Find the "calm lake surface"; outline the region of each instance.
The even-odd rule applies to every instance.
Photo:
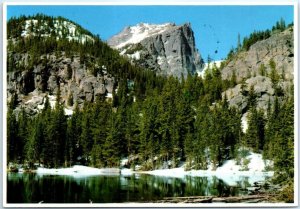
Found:
[[[227,185],[221,180],[214,177],[198,177],[186,176],[183,178],[161,177],[144,174],[136,174],[128,176],[100,176],[78,177],[69,176],[41,175],[26,173],[9,173],[7,176],[7,203],[37,203],[41,201],[45,203],[89,203],[89,199],[96,203],[111,203],[134,202],[150,202],[161,199],[164,197],[204,195],[229,196],[237,196],[247,194],[244,189],[250,185],[245,177],[244,181],[237,182],[237,186],[232,187]]]

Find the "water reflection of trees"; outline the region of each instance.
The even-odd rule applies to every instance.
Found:
[[[92,200],[94,204],[108,202],[114,203],[119,202],[149,202],[167,197],[180,196],[235,196],[243,194],[240,189],[249,186],[248,179],[243,179],[237,183],[235,187],[229,186],[224,182],[214,177],[198,177],[186,176],[182,178],[161,177],[149,175],[113,176],[99,176],[76,178],[69,176],[40,176],[33,174],[9,174],[8,179],[8,202],[35,203],[42,201],[46,203],[87,203]]]

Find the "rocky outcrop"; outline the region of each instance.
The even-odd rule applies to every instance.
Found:
[[[72,108],[76,102],[79,106],[83,105],[84,101],[92,102],[96,100],[96,98],[107,96],[108,93],[112,93],[115,83],[115,78],[106,72],[105,66],[102,66],[101,72],[94,76],[84,64],[80,64],[79,56],[75,56],[71,59],[63,54],[57,58],[54,54],[48,54],[41,57],[41,60],[48,60],[45,62],[41,61],[41,63],[37,65],[32,69],[28,69],[21,72],[17,71],[9,72],[7,74],[7,96],[9,102],[16,94],[19,104],[29,109],[28,112],[33,113],[37,106],[43,104],[43,97],[47,94],[52,95],[56,95],[58,88],[60,89],[62,103]],[[19,54],[14,57],[27,60],[27,54]]]
[[[293,28],[291,27],[282,32],[278,32],[272,35],[268,39],[260,41],[252,45],[248,51],[241,51],[229,61],[225,61],[225,65],[222,70],[222,78],[230,80],[232,77],[233,73],[235,73],[238,85],[228,89],[222,93],[223,98],[226,96],[230,106],[238,108],[243,114],[243,118],[246,118],[249,108],[249,95],[251,87],[256,98],[256,105],[257,109],[267,110],[269,104],[274,104],[275,97],[277,97],[280,103],[293,94],[294,68],[294,49]],[[273,60],[275,64],[276,81],[272,80],[270,61]],[[261,69],[262,64],[264,67],[264,73],[262,73]]]
[[[259,41],[251,46],[249,50],[240,52],[237,56],[230,60],[222,70],[222,79],[230,79],[234,71],[235,72],[239,81],[244,78],[248,78],[260,74],[259,69],[263,63],[266,68],[266,72],[270,73],[271,69],[269,63],[272,58],[276,65],[276,69],[279,75],[284,75],[286,80],[293,80],[294,58],[294,45],[293,28],[291,27],[282,32],[273,34],[272,33],[271,37],[265,40]]]
[[[108,44],[113,47],[118,49],[120,53],[132,58],[133,62],[143,67],[154,70],[159,74],[170,76],[180,77],[183,75],[185,78],[189,73],[194,74],[198,71],[202,71],[204,63],[199,53],[195,47],[195,41],[193,32],[190,24],[186,24],[179,26],[173,24],[153,25],[140,23],[139,25],[125,28],[121,33],[108,40]]]
[[[274,101],[274,88],[273,90],[271,79],[267,77],[261,76],[256,76],[258,77],[253,77],[246,80],[244,84],[239,84],[234,87],[229,89],[222,93],[224,98],[225,93],[230,105],[230,106],[238,108],[244,112],[247,110],[248,100],[248,96],[251,86],[255,87],[254,88],[254,92],[258,99],[257,103],[257,107],[262,108],[266,108],[268,104],[269,100]]]
[[[248,96],[252,85],[253,87],[254,93],[256,97],[257,107],[258,109],[262,109],[267,110],[268,105],[269,101],[272,105],[276,97],[275,92],[280,91],[277,96],[289,95],[293,95],[293,83],[289,81],[283,81],[278,84],[277,89],[273,89],[275,88],[269,77],[261,76],[255,76],[257,77],[252,77],[246,80],[244,84],[237,84],[234,88],[231,88],[223,92],[223,97],[227,97],[230,106],[238,108],[243,112],[247,111],[249,97]],[[244,85],[243,89],[242,85]]]

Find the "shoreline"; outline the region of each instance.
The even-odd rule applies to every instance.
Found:
[[[95,168],[86,166],[76,165],[71,167],[65,168],[42,168],[40,167],[35,170],[24,170],[20,172],[14,171],[14,173],[34,173],[38,175],[50,175],[67,176],[71,176],[76,178],[94,176],[125,176],[138,175],[142,174],[170,178],[202,177],[213,178],[215,177],[222,180],[230,186],[235,186],[237,182],[246,180],[252,185],[256,182],[260,182],[264,181],[268,178],[273,177],[274,173],[272,170],[267,172],[263,171],[235,171],[227,170],[229,171],[218,170],[214,171],[208,170],[195,170],[185,171],[183,166],[178,168],[147,171],[134,171],[130,169],[124,168]],[[13,172],[13,171],[7,171],[13,173]]]
[[[84,177],[102,175],[114,175],[127,176],[144,174],[169,178],[173,178],[200,177],[213,178],[215,177],[222,180],[230,186],[235,186],[238,182],[242,182],[246,180],[251,184],[255,182],[261,182],[274,176],[274,171],[266,171],[266,169],[272,162],[268,160],[264,160],[261,154],[250,152],[247,158],[250,162],[245,166],[237,163],[236,159],[231,159],[226,161],[220,166],[214,169],[211,163],[206,170],[185,170],[186,162],[181,162],[180,166],[175,168],[157,169],[148,171],[140,170],[141,166],[136,166],[136,170],[126,168],[128,165],[128,158],[121,159],[120,167],[110,168],[98,168],[79,165],[75,165],[71,167],[63,168],[45,168],[36,164],[37,170],[29,170],[29,172],[39,175],[64,175],[76,177]],[[20,164],[9,167],[15,171],[27,172],[26,169],[23,169],[24,165]]]
[[[166,169],[144,170],[139,170],[135,171],[131,169],[125,168],[109,168],[105,167],[101,168],[97,168],[88,166],[79,165],[75,165],[70,167],[53,168],[49,168],[39,167],[36,169],[11,169],[7,168],[7,173],[27,173],[48,174],[65,175],[70,174],[74,174],[79,173],[89,175],[95,175],[99,174],[100,175],[113,174],[126,175],[141,174],[145,174],[166,177],[177,177],[179,178],[183,176],[196,176],[205,177],[225,175],[251,176],[256,174],[268,176],[274,176],[274,171],[236,171],[228,170],[230,171],[210,170],[189,170],[187,171],[182,167]]]

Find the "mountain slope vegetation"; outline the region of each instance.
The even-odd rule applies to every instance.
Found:
[[[93,35],[74,23],[62,18],[55,18],[42,15],[14,18],[8,21],[8,57],[7,61],[8,81],[7,144],[7,162],[21,163],[31,168],[41,164],[50,168],[80,164],[98,167],[118,167],[122,158],[128,158],[127,166],[137,170],[139,164],[143,170],[178,167],[182,161],[186,162],[186,169],[206,169],[211,166],[215,169],[229,159],[239,158],[243,155],[241,148],[262,153],[266,159],[273,160],[276,177],[279,182],[293,182],[294,112],[294,94],[274,93],[274,101],[268,102],[266,109],[258,107],[259,96],[254,88],[236,80],[222,78],[223,69],[227,67],[229,62],[221,68],[213,67],[207,70],[204,77],[189,74],[184,78],[158,76],[153,72],[134,65],[117,51],[112,49],[98,37]],[[248,130],[243,133],[241,118],[245,112],[241,105],[232,105],[225,91],[240,84],[241,94],[247,101],[248,123]],[[107,79],[108,75],[116,79],[111,91],[112,99],[107,99],[107,91],[103,91],[98,98],[94,96],[97,82],[101,79]],[[26,100],[34,91],[37,96],[43,97],[41,108],[31,115],[26,112]],[[69,34],[70,30],[62,30],[61,36],[51,29],[51,25],[60,22],[74,25],[81,32]],[[70,92],[66,92],[74,84],[80,91],[70,95],[83,99],[80,104],[77,99],[69,99]],[[36,22],[32,20],[37,20],[36,25],[23,36],[27,22]],[[55,95],[56,99],[54,108],[50,107],[49,95]],[[73,109],[73,114],[67,116],[63,110],[67,105]],[[87,36],[92,38],[83,40],[74,37]],[[44,80],[41,86],[37,85],[37,78]],[[270,64],[275,76],[278,69]],[[49,82],[50,77],[55,79],[54,83]],[[82,72],[83,76],[78,78],[78,72]],[[46,33],[38,28],[49,30]],[[97,79],[89,82],[85,79]],[[38,69],[44,69],[38,74]],[[238,53],[234,58],[239,59]]]

